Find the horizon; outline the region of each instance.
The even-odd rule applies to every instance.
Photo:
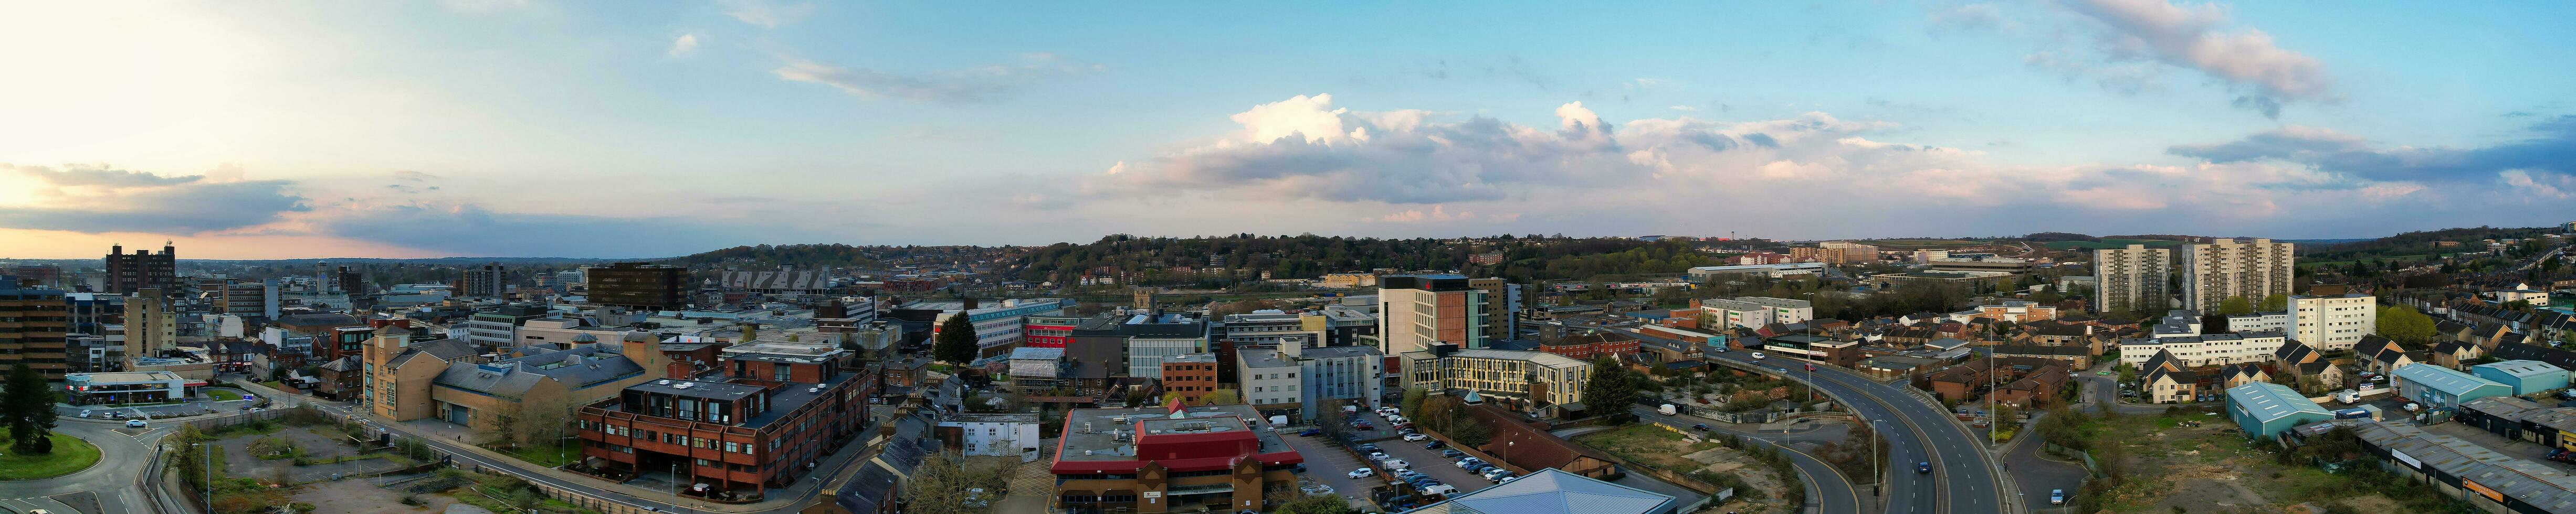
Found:
[[[454,0],[405,4],[20,4],[1,9],[0,54],[26,78],[1,85],[0,164],[0,252],[24,259],[95,259],[113,244],[171,240],[188,260],[491,258],[656,259],[756,244],[1039,246],[1119,234],[1311,234],[1396,238],[1562,233],[1583,238],[1662,234],[1812,240],[1924,237],[1937,233],[2256,234],[2274,239],[2357,239],[2455,227],[2553,226],[2576,215],[2576,40],[2559,35],[2576,4],[2324,5],[2138,0],[1841,4],[1494,6],[1323,4],[1096,9],[1061,5],[851,4],[750,0],[620,6]]]

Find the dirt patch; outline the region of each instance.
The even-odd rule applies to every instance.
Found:
[[[456,501],[445,496],[430,494],[410,496],[421,502],[420,506],[404,505],[401,501],[405,493],[376,486],[370,482],[357,479],[309,484],[293,496],[294,501],[315,504],[317,514],[413,514],[444,511]]]

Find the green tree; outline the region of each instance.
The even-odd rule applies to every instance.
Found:
[[[2254,312],[2254,307],[2251,301],[2244,297],[2239,296],[2237,297],[2229,297],[2224,300],[2219,307],[2220,314],[2234,315],[2246,314]]]
[[[2258,308],[2261,312],[2283,312],[2287,310],[2289,298],[2287,294],[2276,294],[2265,297]]]
[[[1615,425],[1634,421],[1635,415],[1631,412],[1638,394],[1637,377],[1632,376],[1632,372],[1621,366],[1614,358],[1602,357],[1595,361],[1583,389],[1581,397],[1590,410],[1601,413],[1605,420]]]
[[[0,391],[0,415],[6,416],[15,451],[22,454],[49,454],[52,448],[50,432],[55,425],[57,414],[53,408],[53,394],[40,372],[25,363],[20,363],[11,370],[6,381],[6,391]]]
[[[1352,514],[1357,512],[1349,507],[1348,501],[1340,497],[1331,495],[1301,495],[1289,501],[1270,511],[1276,514]]]
[[[907,512],[930,514],[974,514],[991,512],[991,504],[999,501],[1006,492],[1007,480],[996,470],[970,468],[961,456],[953,452],[941,452],[926,457],[921,464],[911,470],[911,477],[903,494],[908,500]],[[970,489],[983,489],[981,493],[970,492]]]
[[[2386,307],[2379,313],[2376,324],[2376,331],[2378,335],[2400,343],[2421,344],[2429,341],[2436,331],[2435,323],[2430,317],[2411,307],[2401,305]]]
[[[2558,345],[2563,348],[2568,347],[2576,347],[2576,330],[2571,330],[2562,332],[2558,340]]]
[[[936,335],[932,351],[935,359],[957,365],[966,365],[978,357],[978,338],[972,325],[963,311],[952,315],[942,323]]]

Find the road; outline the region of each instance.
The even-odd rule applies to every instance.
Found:
[[[2004,484],[1979,437],[1969,434],[1948,412],[1919,397],[1861,375],[1829,366],[1818,366],[1815,372],[1788,372],[1787,368],[1804,362],[1784,358],[1777,361],[1754,361],[1746,350],[1704,355],[1705,360],[1757,367],[1800,379],[1812,378],[1817,390],[1840,401],[1861,418],[1886,421],[1880,425],[1889,439],[1891,459],[1900,463],[1931,462],[1935,473],[1892,473],[1886,485],[1888,513],[1989,513],[2016,510],[2023,506],[2004,501]],[[1628,331],[1631,336],[1668,345],[1683,344],[1678,341]]]
[[[1786,434],[1745,432],[1716,427],[1716,421],[1692,416],[1668,416],[1643,406],[1637,406],[1633,411],[1644,420],[1679,427],[1689,427],[1700,424],[1711,424],[1712,430],[1770,444],[1787,449],[1794,465],[1802,474],[1817,512],[1826,513],[1860,513],[1862,502],[1860,492],[1850,479],[1816,456],[1789,446],[1790,442],[1819,441],[1817,434],[1808,432]]]
[[[66,476],[42,480],[0,481],[0,506],[17,511],[42,508],[59,512],[85,512],[96,514],[157,511],[162,509],[144,491],[144,472],[151,467],[160,438],[174,432],[175,424],[139,429],[126,428],[120,422],[63,417],[53,432],[76,437],[100,447],[101,461],[89,468]]]

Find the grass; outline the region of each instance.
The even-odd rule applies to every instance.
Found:
[[[559,446],[535,445],[521,446],[505,450],[497,449],[494,450],[530,463],[544,465],[550,467],[557,467],[582,459],[582,450],[580,440],[563,440]]]
[[[0,448],[6,454],[0,454],[0,480],[16,480],[49,478],[61,476],[81,471],[97,463],[101,456],[99,448],[78,438],[62,434],[49,434],[53,445],[52,451],[44,455],[23,455]]]
[[[230,401],[242,399],[242,393],[235,391],[223,389],[208,389],[207,393],[209,397],[216,401]]]
[[[1573,441],[1637,462],[1675,471],[1686,471],[1700,467],[1698,463],[1682,457],[1687,454],[1716,447],[1718,443],[1711,441],[1687,443],[1681,434],[1646,424],[1639,424],[1626,427],[1576,436]]]

